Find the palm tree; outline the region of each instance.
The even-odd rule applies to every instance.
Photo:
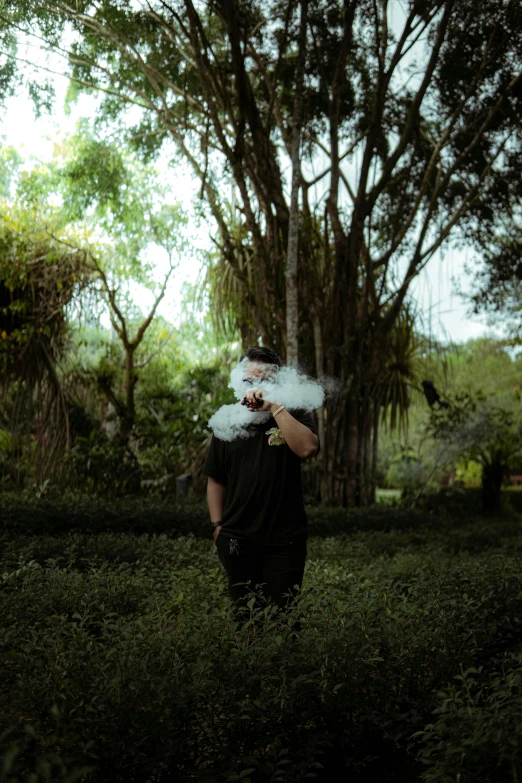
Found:
[[[408,427],[408,414],[412,399],[412,391],[419,391],[419,382],[421,370],[421,352],[424,346],[424,341],[416,329],[416,318],[411,306],[406,305],[401,312],[381,349],[382,368],[374,382],[370,397],[369,414],[373,419],[371,429],[371,444],[367,442],[367,449],[372,452],[364,455],[362,469],[362,485],[368,496],[367,500],[374,503],[376,486],[375,482],[378,451],[379,424],[387,426],[393,431],[406,435]]]
[[[67,344],[68,328],[66,318],[66,309],[89,281],[85,266],[85,254],[78,250],[72,250],[51,238],[43,226],[39,225],[32,210],[10,209],[8,205],[3,205],[0,231],[0,388],[3,398],[3,422],[11,436],[13,469],[11,477],[17,484],[24,480],[20,469],[23,454],[31,451],[31,440],[34,439],[35,476],[38,481],[54,465],[57,451],[69,442],[67,403],[57,369],[57,364]]]

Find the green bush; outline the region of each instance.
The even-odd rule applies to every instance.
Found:
[[[416,738],[424,743],[419,755],[429,767],[422,777],[428,783],[453,783],[456,779],[473,783],[505,783],[509,781],[518,782],[522,768],[522,654],[509,652],[506,656],[486,665],[466,669],[461,665],[461,674],[454,676],[454,681],[437,694],[439,705],[434,711],[435,721],[416,734]]]
[[[117,437],[111,439],[105,436],[99,427],[95,427],[87,437],[76,436],[74,445],[65,458],[65,471],[67,478],[68,486],[72,488],[80,488],[86,494],[97,494],[105,497],[126,495],[139,491],[141,482],[141,469],[137,458],[124,440]]]
[[[145,504],[121,505],[91,507],[91,518],[103,517],[105,523],[82,530],[80,522],[90,519],[87,505],[78,507],[72,531],[62,504],[53,520],[50,500],[33,506],[44,509],[53,532],[35,534],[34,525],[12,516],[0,537],[0,683],[0,757],[8,759],[1,781],[52,778],[117,783],[121,781],[213,781],[217,783],[318,780],[447,781],[514,782],[521,777],[519,700],[522,593],[520,520],[515,514],[502,519],[463,518],[457,527],[452,519],[395,509],[362,512],[317,511],[311,525],[322,533],[310,538],[304,588],[297,603],[303,631],[294,640],[290,625],[258,597],[251,605],[251,616],[236,633],[228,608],[225,579],[204,519],[200,535],[179,535],[183,511],[187,524],[197,505],[172,508],[173,531],[157,534]],[[168,509],[157,504],[158,528],[165,524]],[[343,522],[351,532],[326,534]]]
[[[206,505],[193,498],[176,499],[172,497],[143,499],[135,497],[112,499],[105,499],[100,496],[64,494],[60,496],[49,494],[41,498],[22,497],[6,494],[0,497],[0,530],[9,531],[15,534],[58,535],[77,530],[90,533],[119,532],[138,534],[165,533],[172,537],[191,533],[199,537],[209,538],[209,517]]]
[[[386,481],[388,487],[402,490],[403,497],[411,497],[420,490],[424,488],[429,477],[429,470],[413,452],[405,451],[394,457],[387,472]]]
[[[468,460],[464,460],[456,466],[455,473],[455,480],[462,483],[463,486],[468,487],[480,487],[482,483],[482,465],[475,460],[470,459]]]

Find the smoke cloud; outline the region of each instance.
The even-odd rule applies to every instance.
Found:
[[[238,401],[236,404],[222,406],[211,418],[208,424],[218,438],[225,441],[232,441],[238,438],[248,438],[255,434],[256,427],[267,422],[272,417],[270,412],[251,412],[239,403],[250,390],[264,390],[266,400],[283,405],[288,411],[297,410],[312,411],[322,406],[325,398],[325,387],[329,386],[328,395],[333,390],[332,379],[315,380],[306,376],[292,368],[253,362],[245,358],[233,368],[229,385]]]
[[[251,412],[238,403],[234,404],[224,405],[209,419],[208,425],[213,431],[216,437],[225,441],[232,441],[238,438],[250,438],[255,432],[254,426],[267,422],[271,417],[271,412]]]

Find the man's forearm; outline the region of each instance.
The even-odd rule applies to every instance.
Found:
[[[207,487],[207,500],[209,511],[211,522],[217,522],[222,520],[226,486],[208,476]]]
[[[305,425],[299,422],[285,409],[279,412],[275,418],[278,427],[281,431],[289,448],[301,458],[306,459],[315,456],[319,444],[318,437]],[[277,404],[272,404],[270,409],[273,414],[281,406]]]

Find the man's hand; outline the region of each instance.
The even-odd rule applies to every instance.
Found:
[[[223,518],[224,496],[225,496],[226,486],[212,477],[208,477],[207,484],[207,499],[211,521],[218,522],[222,522]],[[222,525],[218,525],[213,531],[214,542],[215,541],[221,529]]]
[[[252,412],[264,412],[269,411],[273,403],[265,399],[267,392],[261,389],[248,391],[245,397],[247,400],[247,409]],[[255,400],[262,400],[262,405],[256,404]]]

